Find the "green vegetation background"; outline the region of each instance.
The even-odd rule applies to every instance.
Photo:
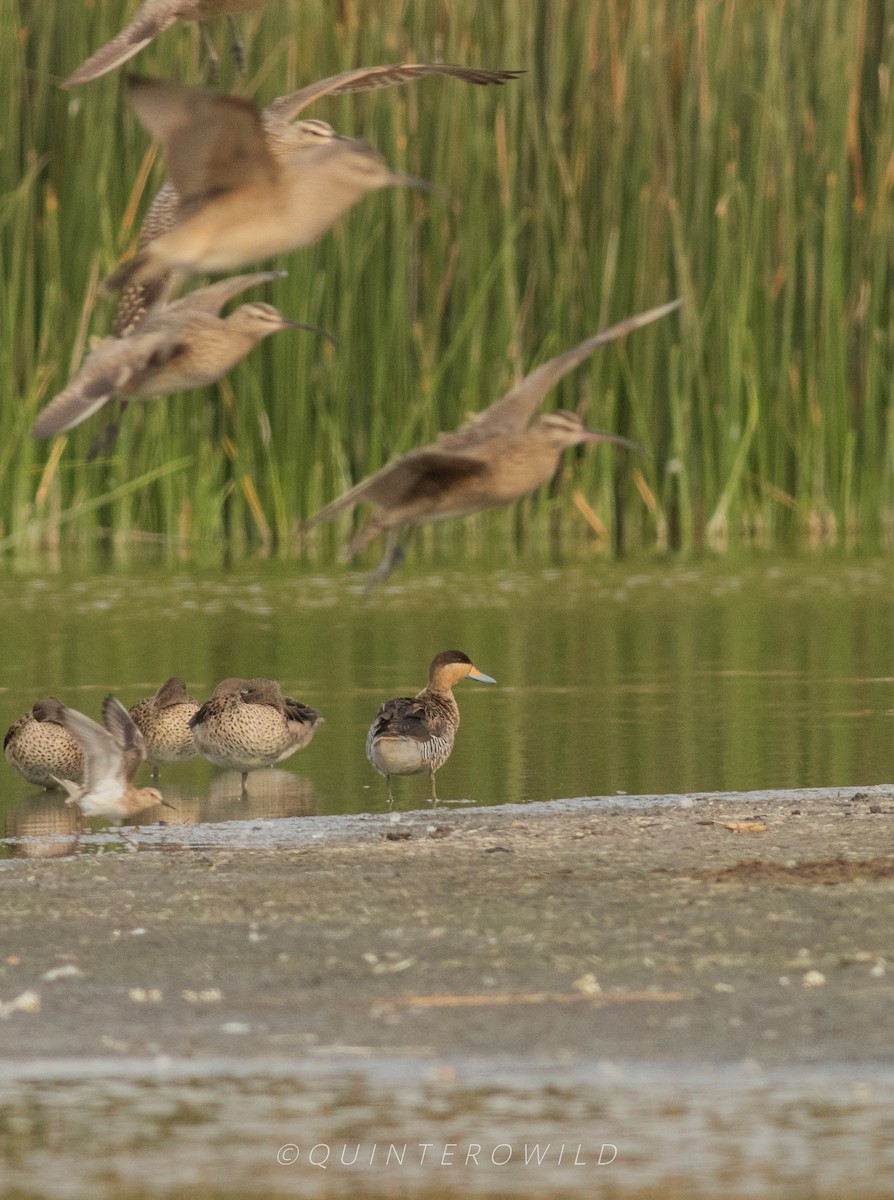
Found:
[[[305,113],[374,142],[394,168],[437,181],[449,194],[383,192],[367,198],[317,246],[287,257],[288,278],[261,294],[288,314],[336,332],[337,349],[304,333],[279,333],[215,389],[130,407],[114,457],[86,462],[98,418],[52,444],[28,436],[35,415],[79,363],[88,337],[109,332],[114,307],[96,288],[134,238],[140,214],[163,177],[163,163],[120,95],[120,73],[69,94],[57,83],[121,26],[135,5],[118,0],[0,0],[0,90],[7,115],[0,128],[0,546],[19,563],[78,560],[99,549],[121,561],[148,546],[167,558],[211,562],[263,552],[330,563],[346,523],[299,543],[299,520],[368,471],[491,402],[532,366],[615,319],[682,293],[686,310],[595,358],[548,398],[551,406],[587,404],[589,424],[633,436],[649,451],[642,461],[604,448],[568,457],[557,485],[516,508],[425,531],[416,542],[421,555],[539,554],[558,537],[573,551],[810,543],[867,548],[894,541],[890,303],[894,161],[891,2],[866,0],[279,0],[246,21],[249,72],[242,82],[224,54],[223,83],[266,103],[278,95],[350,66],[433,59],[527,70],[518,83],[483,90],[443,78],[317,104]],[[132,63],[139,71],[200,83],[204,68],[198,29],[171,28]],[[210,31],[225,52],[226,23]]]

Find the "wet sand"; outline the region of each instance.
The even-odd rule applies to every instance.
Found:
[[[90,1145],[103,1157],[110,1196],[156,1187],[152,1164],[162,1155],[171,1188],[201,1160],[203,1185],[247,1194],[354,1195],[364,1155],[376,1141],[445,1144],[509,1145],[517,1156],[509,1162],[445,1166],[369,1163],[361,1175],[365,1195],[572,1194],[727,1196],[767,1195],[784,1183],[786,1196],[882,1196],[894,1174],[894,1152],[888,1130],[894,1087],[894,924],[894,789],[868,788],[687,797],[614,798],[527,806],[127,830],[127,850],[89,852],[120,844],[116,836],[88,839],[77,857],[11,859],[1,869],[0,1098],[24,1122],[4,1155],[18,1185],[48,1183],[82,1141],[84,1114],[111,1107],[115,1116],[90,1125]],[[362,1145],[360,1164],[314,1169],[301,1158],[315,1142],[343,1155],[345,1142]],[[522,1145],[538,1138],[553,1145],[553,1162],[524,1168]],[[299,1151],[297,1164],[276,1165],[276,1152],[287,1143]],[[614,1162],[595,1166],[603,1144],[618,1147]],[[48,1155],[46,1126],[55,1124],[56,1152]],[[148,1121],[149,1147],[133,1142]]]

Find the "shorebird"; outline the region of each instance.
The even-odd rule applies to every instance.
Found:
[[[35,438],[55,436],[80,424],[115,396],[144,400],[211,384],[223,376],[265,338],[282,329],[298,328],[320,333],[325,332],[285,317],[269,304],[258,302],[246,303],[224,318],[217,315],[227,301],[247,288],[279,277],[279,272],[261,272],[228,278],[154,310],[133,333],[123,338],[110,337],[98,340],[77,376],[41,411],[31,431]]]
[[[260,118],[266,142],[273,157],[279,161],[290,158],[334,140],[345,141],[328,123],[314,119],[295,121],[302,111],[321,98],[400,85],[433,75],[446,76],[479,86],[501,85],[523,73],[515,70],[495,70],[436,63],[406,63],[352,69],[321,80],[278,98],[260,112]],[[148,209],[138,236],[137,251],[141,251],[152,241],[171,230],[189,214],[189,206],[184,204],[175,184],[168,180],[155,196]],[[135,326],[163,289],[167,275],[162,274],[151,281],[127,286],[122,295],[113,331],[119,337]]]
[[[60,85],[65,88],[72,88],[97,79],[120,66],[136,55],[158,35],[173,25],[178,19],[201,22],[214,17],[225,15],[229,18],[235,13],[260,8],[267,0],[145,0],[127,26],[110,41],[98,50]],[[206,36],[205,43],[214,64],[216,54]]]
[[[374,512],[349,541],[342,558],[348,562],[382,532],[388,531],[389,539],[384,558],[370,579],[374,583],[386,578],[401,559],[409,529],[426,522],[459,517],[512,502],[535,490],[555,474],[562,451],[584,442],[609,442],[639,451],[637,444],[617,435],[587,429],[576,414],[562,411],[543,415],[528,425],[547,393],[564,376],[601,347],[674,311],[683,301],[676,300],[624,320],[539,366],[503,397],[452,432],[440,434],[434,443],[400,456],[334,500],[305,522],[305,530],[367,500],[375,506]]]
[[[463,651],[451,650],[439,653],[430,664],[428,683],[415,697],[401,697],[386,701],[380,708],[368,732],[366,743],[366,755],[373,767],[385,777],[390,808],[394,802],[392,779],[393,775],[411,775],[428,771],[431,785],[431,802],[436,803],[435,773],[450,757],[460,720],[459,710],[451,689],[465,677],[493,684],[495,680],[477,669]]]
[[[276,159],[257,108],[248,100],[160,80],[128,76],[129,93],[139,119],[165,146],[170,178],[189,214],[174,228],[147,244],[135,257],[121,265],[105,283],[108,291],[152,280],[170,271],[183,275],[226,272],[315,242],[366,193],[392,186],[432,187],[427,182],[390,171],[380,154],[366,143],[337,136],[297,155]]]
[[[80,745],[64,726],[61,720],[61,714],[65,706],[56,697],[45,697],[35,702],[31,710],[17,719],[8,730],[4,739],[4,754],[9,764],[30,783],[47,788],[58,787],[57,776],[80,778],[83,771],[84,760]]]
[[[243,797],[247,796],[247,777],[249,772],[281,761],[307,746],[324,720],[320,712],[283,694],[279,684],[273,680],[228,678],[217,685],[210,699],[199,708],[189,723],[198,752],[215,765],[241,772]]]
[[[138,767],[145,757],[145,748],[142,735],[121,703],[112,695],[108,695],[102,703],[102,726],[79,711],[63,706],[60,716],[63,725],[81,745],[85,759],[85,780],[82,786],[60,776],[56,780],[68,793],[67,805],[77,804],[85,816],[97,816],[121,819],[165,802],[156,788],[136,788],[132,781]]]
[[[157,779],[159,765],[163,763],[179,763],[194,757],[198,752],[188,723],[200,706],[188,693],[184,681],[178,677],[171,677],[162,684],[153,696],[143,699],[129,709],[129,715],[143,736],[147,761],[152,769],[153,779]]]

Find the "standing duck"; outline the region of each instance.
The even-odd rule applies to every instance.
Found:
[[[36,700],[31,710],[17,719],[6,733],[4,740],[4,754],[9,764],[30,783],[47,788],[58,787],[57,777],[80,778],[84,764],[83,753],[79,744],[63,725],[61,715],[65,706],[56,698],[51,696]]]
[[[430,665],[428,685],[414,697],[400,697],[386,701],[380,708],[368,732],[366,744],[366,755],[373,767],[385,777],[390,808],[394,801],[391,776],[417,774],[428,771],[431,785],[431,802],[436,803],[435,773],[450,757],[460,720],[459,710],[452,691],[456,684],[466,678],[492,683],[496,680],[477,669],[465,653],[455,650],[439,652]]]
[[[129,709],[130,717],[143,736],[147,760],[152,769],[153,779],[157,779],[159,765],[163,763],[179,763],[194,757],[198,752],[188,723],[199,709],[199,704],[188,694],[184,680],[178,677],[171,677],[164,682],[153,696],[143,699]]]
[[[283,694],[279,684],[273,680],[258,678],[252,679],[228,678],[217,685],[210,699],[200,707],[189,722],[197,750],[215,765],[239,771],[242,777],[242,795],[247,796],[247,777],[249,772],[281,761],[308,745],[324,718],[320,712]]]

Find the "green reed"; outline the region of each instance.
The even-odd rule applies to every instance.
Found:
[[[556,485],[514,508],[420,534],[419,554],[579,552],[789,544],[876,546],[894,539],[889,288],[894,132],[890,45],[879,0],[783,0],[759,4],[743,0],[489,0],[341,0],[281,0],[247,22],[249,77],[241,83],[226,56],[225,22],[212,27],[223,55],[223,83],[261,102],[352,65],[431,59],[527,69],[522,80],[480,90],[444,78],[320,103],[306,112],[375,143],[395,168],[438,182],[444,192],[387,192],[368,197],[319,244],[282,260],[289,274],[263,294],[287,313],[335,332],[338,348],[305,333],[281,333],[263,345],[217,389],[130,407],[113,457],[86,461],[100,421],[94,417],[55,448],[27,436],[34,414],[67,380],[90,335],[107,333],[115,306],[96,287],[133,240],[139,215],[163,177],[163,163],[120,95],[118,74],[68,94],[56,83],[119,28],[128,3],[96,0],[61,14],[36,0],[0,0],[0,83],[9,118],[0,134],[0,418],[0,548],[24,559],[49,551],[67,559],[100,546],[115,557],[155,543],[173,557],[212,561],[261,552],[330,563],[350,518],[299,541],[300,520],[358,478],[494,400],[532,366],[625,314],[683,294],[683,312],[599,355],[555,390],[548,405],[587,408],[589,423],[633,436],[648,450],[642,459],[604,448],[568,456]],[[140,71],[199,83],[203,71],[199,32],[184,26],[165,33],[132,64]]]

